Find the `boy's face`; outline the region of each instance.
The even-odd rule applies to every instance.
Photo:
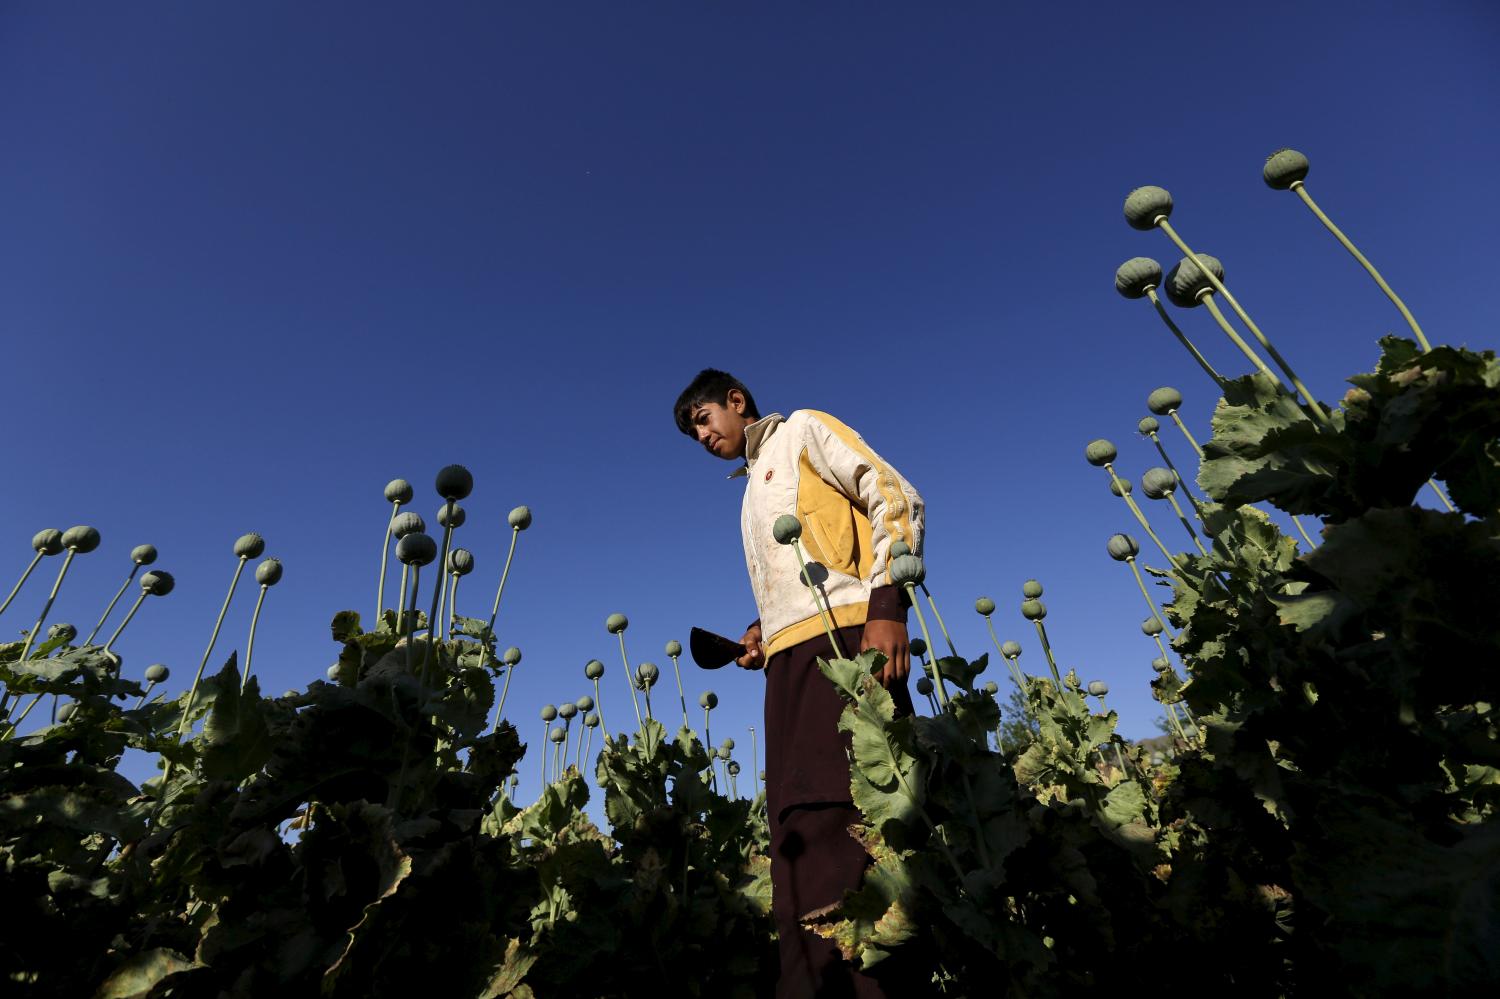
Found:
[[[754,421],[745,415],[746,401],[743,393],[736,389],[731,389],[724,404],[709,402],[700,402],[693,409],[690,417],[697,441],[715,456],[725,460],[736,460],[744,457],[746,445],[745,427]]]

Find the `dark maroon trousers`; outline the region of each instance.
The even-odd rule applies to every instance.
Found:
[[[861,819],[851,800],[847,737],[836,728],[845,703],[832,683],[817,668],[816,659],[833,655],[825,635],[774,654],[766,665],[765,723],[767,735],[766,783],[771,842],[772,912],[779,936],[780,968],[776,999],[804,999],[834,997],[886,997],[895,983],[883,984],[844,961],[833,943],[802,927],[798,918],[809,911],[838,902],[846,892],[858,888],[868,858],[862,846],[848,834],[848,827]],[[841,651],[851,656],[862,650],[862,626],[852,626],[836,632]],[[912,713],[910,695],[905,686],[891,691],[900,713]],[[902,982],[899,995],[919,995]]]

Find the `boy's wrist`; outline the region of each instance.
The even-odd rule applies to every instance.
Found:
[[[909,603],[906,593],[903,589],[894,585],[883,585],[872,588],[870,595],[867,616],[867,620],[878,620],[898,622],[904,624],[907,619],[907,607]]]

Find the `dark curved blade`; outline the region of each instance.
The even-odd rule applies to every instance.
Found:
[[[689,648],[694,662],[700,667],[706,669],[718,669],[746,654],[745,646],[732,640],[694,626],[690,632]]]

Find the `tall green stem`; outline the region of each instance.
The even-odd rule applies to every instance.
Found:
[[[1039,618],[1033,621],[1035,626],[1052,674],[1057,685],[1057,691],[1062,692],[1065,688],[1052,651],[1048,641],[1043,623]]]
[[[262,585],[254,608],[247,645],[241,688],[243,692],[251,675],[251,667],[254,643],[260,612],[269,587]]]
[[[22,574],[3,604],[0,604],[0,614],[9,606],[44,556],[39,550]]]
[[[836,657],[840,659],[845,659],[837,641],[831,619],[831,613],[825,609],[822,597],[817,587],[812,581],[807,567],[808,563],[799,540],[793,538],[791,542],[795,554],[799,561],[801,578],[811,593],[821,621]],[[915,603],[915,595],[913,591],[912,599]]]
[[[516,667],[513,664],[506,666],[506,676],[502,688],[501,696],[497,701],[494,714],[492,721],[491,732],[498,731],[498,723],[502,715],[504,705],[508,691],[511,675]]]
[[[1161,302],[1154,287],[1146,292],[1160,318],[1183,346],[1206,373],[1222,391],[1225,380],[1174,322]]]
[[[488,627],[492,637],[503,592],[516,548],[518,538],[520,531],[513,528],[512,536],[495,598],[491,617],[488,623]]]
[[[599,681],[597,678],[593,680],[595,692],[595,710],[598,715],[606,746],[611,743],[610,731],[602,715],[602,693]]]
[[[690,725],[684,690],[680,673],[679,661],[679,656],[670,656],[674,666],[674,673],[678,690],[684,721],[684,729],[688,729]]]
[[[407,603],[409,566],[403,562],[396,614],[396,630],[398,635],[405,635],[409,629],[409,623],[407,617]]]
[[[1289,186],[1329,231],[1363,267],[1381,290],[1398,309],[1412,331],[1424,353],[1432,349],[1423,331],[1406,305],[1388,284],[1374,266],[1320,208],[1306,190],[1304,182],[1299,180]]]
[[[1179,248],[1186,255],[1192,258],[1195,264],[1218,293],[1222,295],[1236,314],[1306,400],[1307,404],[1322,424],[1327,425],[1329,421],[1327,414],[1315,397],[1302,382],[1225,285],[1205,264],[1178,235],[1170,223],[1164,218],[1157,222],[1159,226]]]
[[[547,765],[548,762],[547,755],[550,739],[550,721],[544,721],[544,737],[539,754],[542,766],[541,779],[541,786],[545,789],[548,783],[547,774],[548,770]]]
[[[580,731],[577,737],[575,752],[575,763],[581,774],[582,772],[584,733],[588,727],[584,720],[586,717],[586,713],[581,717],[580,724]]]
[[[1167,492],[1166,497],[1200,554],[1205,556],[1209,554],[1202,544],[1197,534],[1175,496],[1175,492]]]
[[[1203,459],[1203,452],[1202,448],[1181,419],[1176,409],[1169,410],[1169,416],[1190,444],[1200,461]]]
[[[134,579],[140,568],[140,563],[135,563],[129,575],[105,609],[101,617],[82,645],[90,645],[109,616]]]
[[[1025,691],[1025,686],[1021,678],[1018,667],[1010,658],[1005,655],[1002,645],[994,631],[992,621],[989,615],[984,615],[987,627],[997,651],[1006,663],[1012,679],[1020,690]]]
[[[907,592],[911,605],[916,612],[923,637],[929,649],[934,647],[927,624],[915,592],[915,584],[911,582],[906,582],[903,587]],[[934,658],[933,669],[934,686],[938,694],[938,700],[942,709],[947,710],[949,701],[939,663]]]
[[[951,655],[958,657],[955,645],[951,639],[935,602],[924,582],[921,588],[929,603],[941,633],[943,634]]]
[[[389,558],[390,544],[395,520],[398,515],[401,503],[395,501],[384,537],[379,579],[377,601],[377,612],[370,626],[372,631],[379,621],[383,612],[384,592],[387,566]]]
[[[709,766],[711,777],[711,787],[717,794],[717,770],[714,764],[715,758],[711,743],[710,720],[711,708],[705,706],[704,711],[705,719],[704,748],[709,752]]]
[[[77,549],[69,548],[63,562],[47,600],[35,625],[29,633],[17,662],[20,663],[25,661],[55,601],[72,560],[77,553]]]
[[[131,608],[103,648],[103,652],[108,652],[138,611],[148,594],[144,589],[133,603]]]
[[[1261,374],[1265,375],[1280,390],[1290,394],[1281,379],[1270,369],[1259,355],[1239,334],[1224,316],[1213,299],[1213,292],[1205,291],[1199,298],[1224,333]]]
[[[425,674],[428,660],[441,634],[437,621],[438,605],[444,588],[442,575],[447,565],[447,557],[453,532],[453,510],[456,503],[452,500],[447,500],[445,508],[445,515],[442,519],[448,524],[444,529],[442,545],[437,560],[439,578],[435,587],[429,611],[428,634],[428,641],[424,651],[422,669]]]
[[[189,721],[203,673],[210,658],[218,636],[236,589],[238,581],[248,560],[248,557],[241,556],[235,569],[227,595],[219,613],[208,644],[191,686],[187,703],[180,720],[177,732],[179,741],[189,726]]]
[[[758,766],[758,750],[755,726],[749,726],[749,731],[752,742],[752,770],[753,786],[757,788],[757,794],[760,786],[760,782]]]
[[[447,610],[444,620],[444,640],[451,639],[453,625],[456,618],[456,596],[460,578],[457,572],[451,574],[452,578]]]
[[[1167,634],[1170,640],[1173,636],[1172,630],[1158,610],[1155,602],[1151,597],[1145,584],[1143,576],[1133,556],[1125,560],[1129,566],[1151,613]]]
[[[616,633],[619,643],[625,677],[629,688],[633,707],[637,718],[638,730],[643,727],[643,722],[636,693],[633,672],[630,666],[623,636],[623,629]]]

